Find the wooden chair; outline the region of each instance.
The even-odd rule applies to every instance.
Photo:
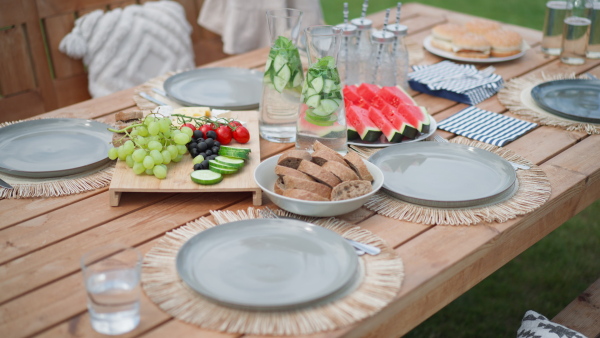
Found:
[[[148,0],[0,0],[0,122],[12,121],[22,119],[89,99],[87,76],[85,68],[81,60],[73,60],[58,50],[59,44],[63,37],[71,31],[77,18],[96,9],[108,10],[137,3],[143,3]],[[187,19],[193,27],[192,40],[194,48],[196,66],[228,56],[222,52],[222,44],[220,36],[201,28],[196,22],[203,0],[176,0],[185,7]]]
[[[558,314],[551,320],[581,333],[590,338],[600,338],[600,279],[598,279]]]

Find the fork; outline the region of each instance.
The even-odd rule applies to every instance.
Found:
[[[361,256],[366,253],[370,255],[376,255],[380,253],[381,249],[375,246],[370,245],[365,243],[358,242],[347,238],[343,238],[356,250],[357,255]],[[274,211],[267,206],[258,212],[265,218],[284,218],[295,219],[290,217],[285,217],[277,215]]]
[[[506,161],[510,163],[514,170],[519,170],[517,169],[526,170],[530,169],[530,167],[526,165],[521,164],[510,161]],[[450,142],[446,139],[437,134],[434,133],[432,136],[433,136],[434,141],[442,143],[448,143]]]

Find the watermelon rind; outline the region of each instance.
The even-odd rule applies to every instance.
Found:
[[[384,116],[382,112],[375,108],[371,107],[369,110],[369,117],[382,132],[390,143],[396,143],[401,142],[404,136],[400,131],[395,128],[388,119]]]
[[[407,119],[396,111],[391,105],[385,103],[385,108],[381,109],[381,113],[385,116],[395,129],[397,129],[401,134],[410,139],[414,139],[418,132],[417,128],[407,121]]]
[[[426,107],[404,104],[399,104],[397,108],[398,113],[405,117],[406,120],[417,128],[418,131],[422,133],[427,133],[430,128],[430,119]]]
[[[368,111],[358,106],[354,105],[347,108],[346,111],[346,115],[348,127],[356,130],[361,140],[368,142],[373,142],[377,141],[382,134],[381,130],[380,130],[368,116]]]
[[[359,134],[356,129],[352,126],[348,125],[347,128],[347,139],[350,140],[355,140],[360,138]]]

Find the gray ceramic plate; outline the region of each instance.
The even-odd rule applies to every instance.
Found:
[[[254,109],[258,108],[261,97],[263,73],[258,71],[239,68],[200,68],[174,75],[170,77],[165,81],[163,86],[169,98],[185,106],[206,106],[217,109],[246,110]]]
[[[107,154],[111,146],[112,132],[108,131],[109,125],[91,120],[62,118],[33,120],[17,123],[0,129],[0,171],[18,176],[35,177],[40,178],[65,176],[78,173],[98,167],[109,161]]]
[[[387,147],[393,145],[399,144],[400,143],[389,143],[383,134],[378,142],[368,142],[360,140],[361,139],[355,140],[348,140],[347,144],[365,147]],[[434,118],[430,115],[430,130],[426,133],[420,133],[413,139],[403,138],[400,144],[404,144],[409,143],[422,141],[426,139],[430,136],[436,131],[437,127],[437,123]]]
[[[577,121],[595,123],[600,123],[600,80],[570,79],[572,80],[559,80],[546,82],[536,86],[531,90],[531,94],[537,104],[547,111],[564,118]]]
[[[296,307],[320,300],[351,284],[358,267],[358,259],[354,250],[342,237],[331,231],[315,225],[297,220],[285,219],[253,219],[224,224],[204,231],[193,237],[184,244],[179,251],[176,260],[177,271],[184,282],[198,293],[215,301],[236,307],[260,309],[274,309]]]
[[[516,173],[510,164],[499,156],[490,152],[478,148],[449,143],[427,142],[421,142],[404,145],[392,146],[384,149],[371,156],[369,160],[381,169],[384,175],[383,189],[401,200],[421,205],[436,207],[466,207],[482,205],[511,193],[516,181]]]

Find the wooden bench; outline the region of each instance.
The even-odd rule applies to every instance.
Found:
[[[558,314],[552,319],[553,322],[558,323],[581,333],[590,338],[600,338],[600,279],[598,279]]]
[[[0,7],[0,97],[0,122],[11,121],[26,118],[85,100],[89,99],[87,76],[82,60],[73,60],[58,50],[58,46],[63,37],[71,31],[77,18],[96,9],[108,10],[148,1],[149,0],[2,0]],[[194,48],[196,66],[223,58],[221,37],[202,28],[196,23],[203,0],[175,0],[185,7],[187,19],[193,28],[192,37]]]

